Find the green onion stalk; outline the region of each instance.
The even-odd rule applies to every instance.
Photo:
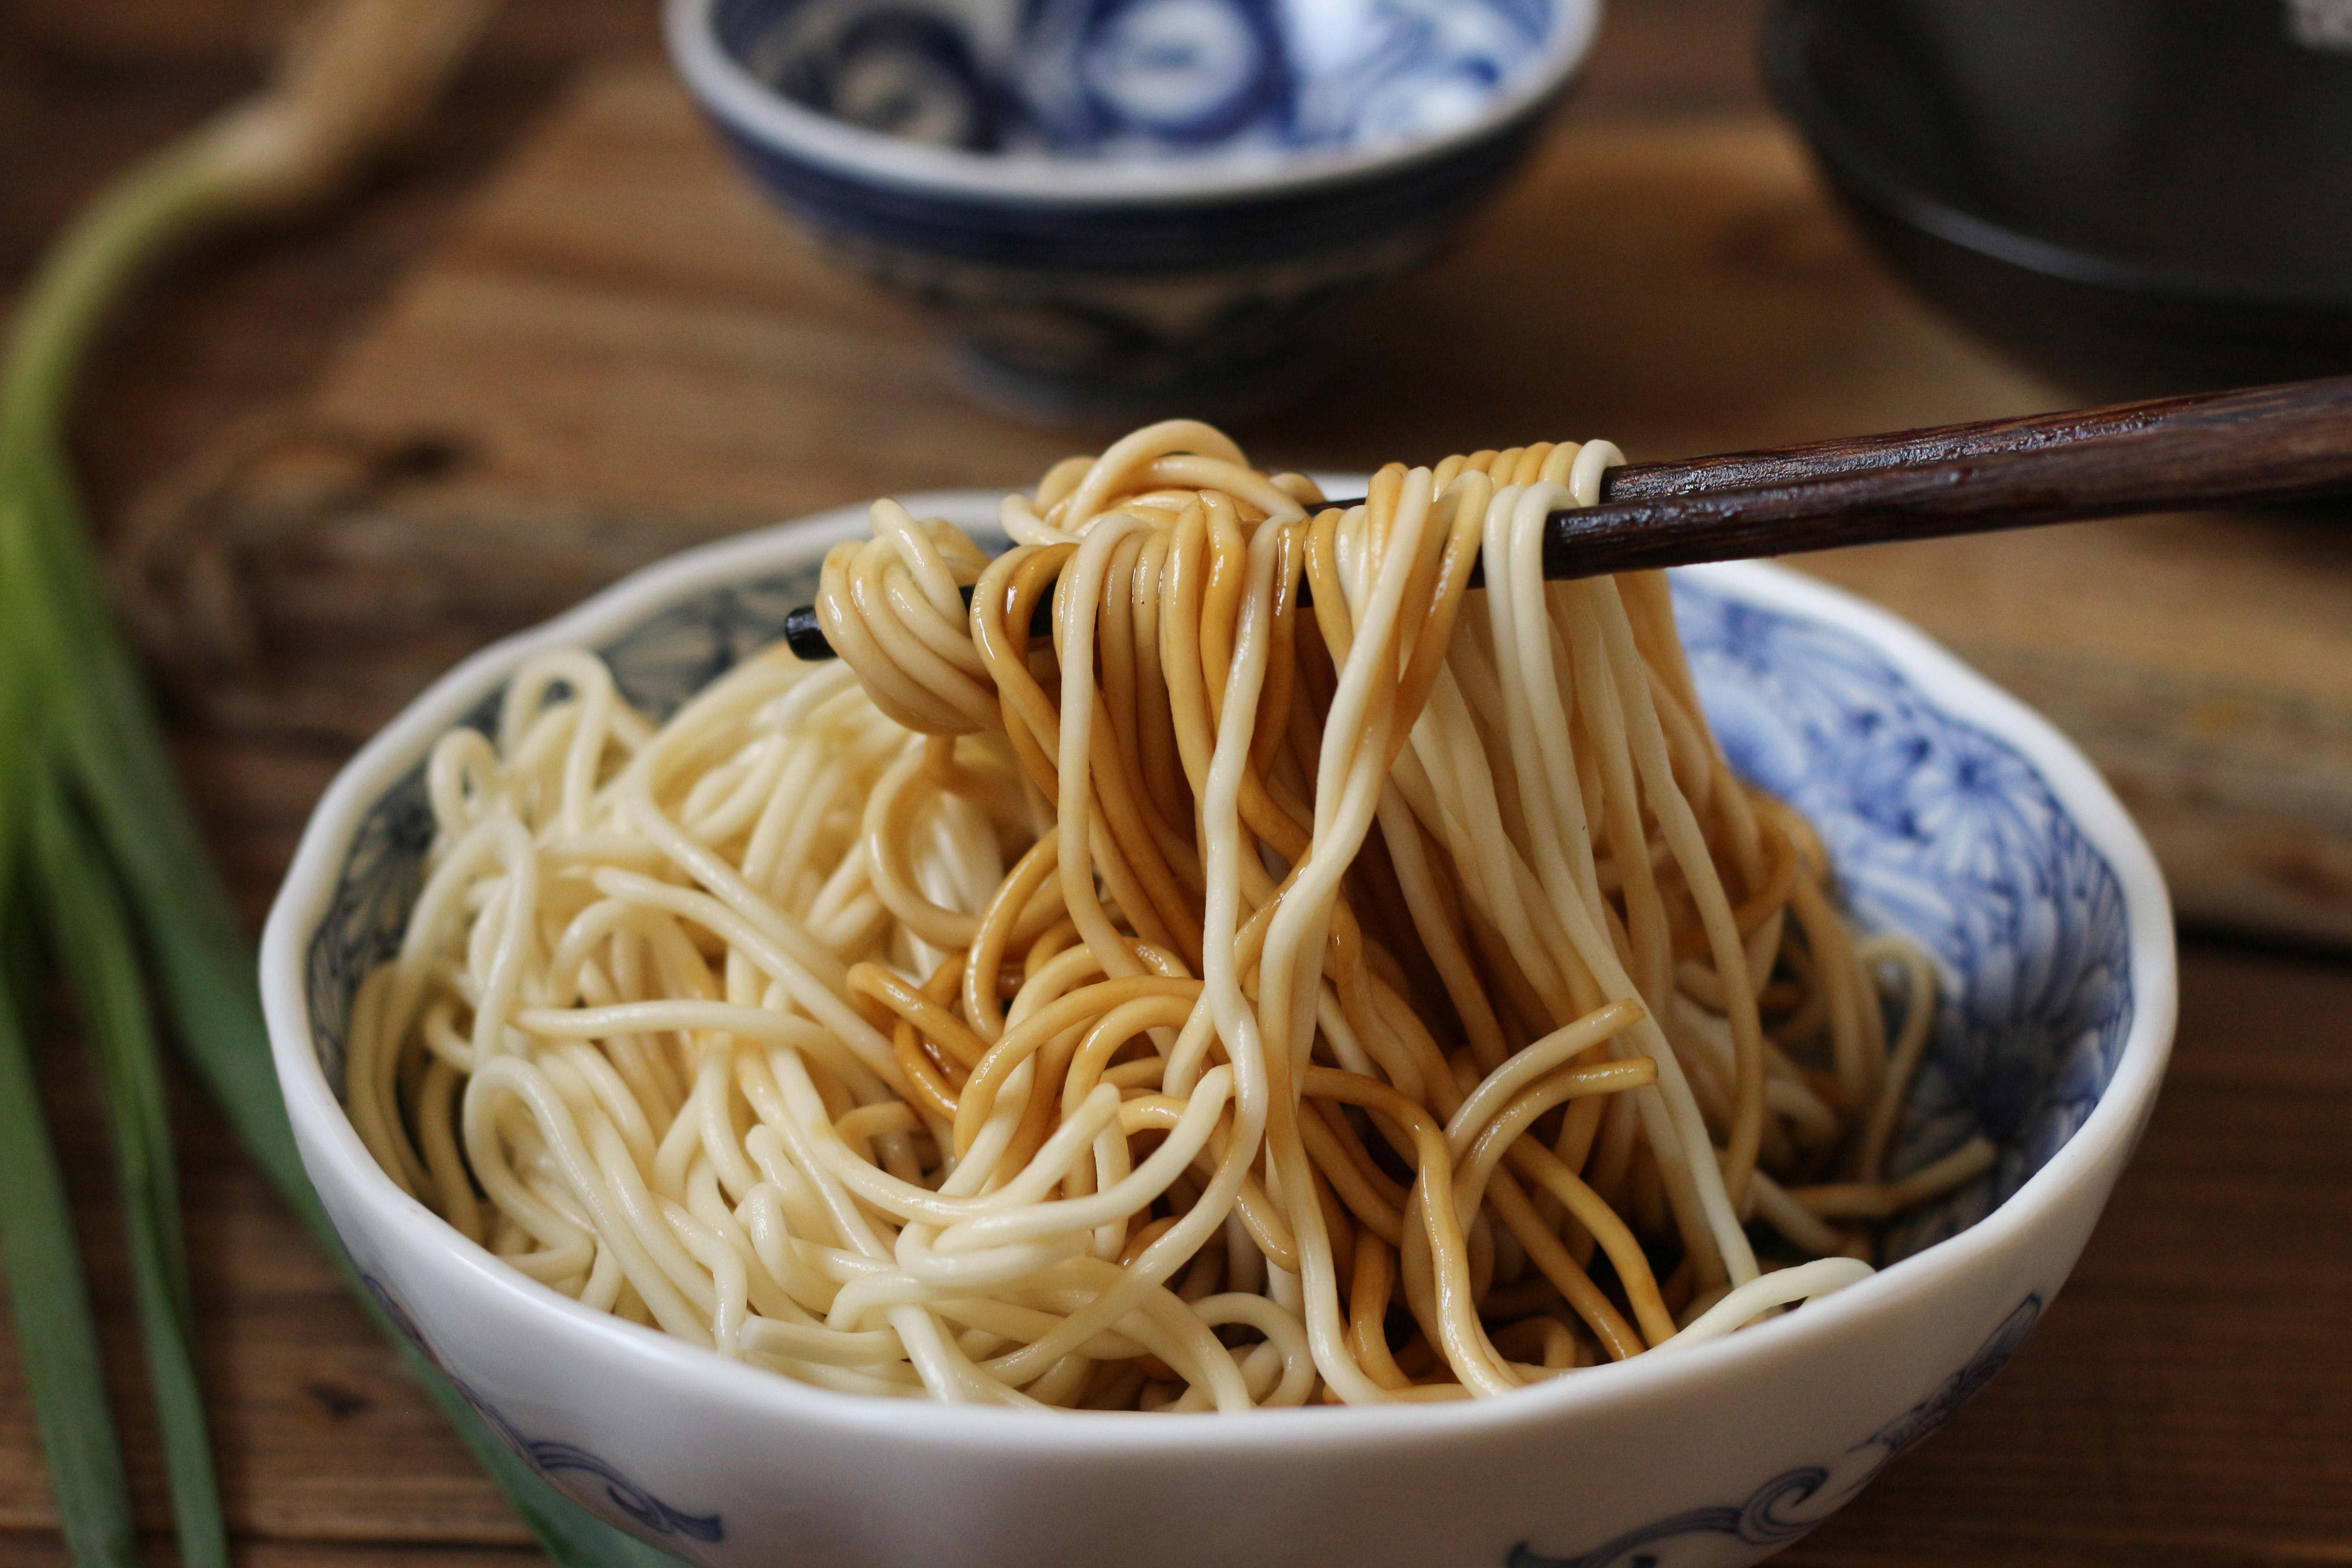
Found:
[[[201,1390],[159,1037],[168,1032],[273,1185],[341,1266],[360,1300],[555,1560],[568,1568],[645,1568],[671,1559],[593,1519],[562,1496],[487,1428],[451,1384],[384,1321],[352,1274],[301,1167],[271,1064],[249,940],[199,832],[140,670],[116,625],[71,468],[66,442],[78,377],[108,317],[158,261],[195,240],[295,213],[333,193],[420,117],[487,17],[489,0],[330,0],[290,40],[269,87],[128,170],[76,216],[20,297],[0,374],[0,1247],[25,1373],[70,1555],[79,1568],[138,1568],[136,1530],[64,1184],[41,1108],[33,1054],[47,973],[62,976],[103,1082],[147,1384],[152,1394],[181,1562],[189,1568],[227,1568],[228,1549]]]

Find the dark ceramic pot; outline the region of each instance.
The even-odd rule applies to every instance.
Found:
[[[1828,179],[1879,249],[1922,292],[2000,348],[2083,395],[2120,398],[2352,372],[2352,24],[2317,0],[1780,0],[1768,25],[1764,64],[1776,98],[1805,134]]]

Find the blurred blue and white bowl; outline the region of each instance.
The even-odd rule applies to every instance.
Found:
[[[393,1316],[547,1479],[609,1521],[712,1568],[1192,1568],[1227,1562],[1341,1568],[1718,1568],[1755,1562],[1804,1533],[1944,1423],[2013,1355],[2065,1279],[2153,1106],[2174,1026],[2174,942],[2165,888],[2146,844],[2088,762],[2051,727],[1893,617],[1785,569],[1740,563],[1676,574],[1676,612],[1705,707],[1736,767],[1806,814],[1828,845],[1847,905],[1865,927],[1903,930],[1934,954],[1943,980],[1939,1024],[1890,1163],[1906,1173],[1981,1133],[2002,1156],[1986,1178],[1906,1219],[1884,1238],[1881,1272],[1795,1313],[1681,1352],[1650,1353],[1479,1403],[1271,1411],[1234,1417],[1056,1416],[845,1395],[753,1369],[562,1297],[483,1250],[401,1190],[373,1161],[341,1108],[344,1037],[356,983],[398,947],[434,836],[422,770],[433,743],[454,725],[491,723],[499,692],[524,659],[559,645],[599,648],[629,700],[664,717],[781,630],[787,611],[814,598],[824,549],[869,528],[861,507],[681,554],[470,660],[415,702],[341,773],[313,816],[265,932],[261,979],[278,1076],[306,1166],[352,1258]],[[906,500],[985,537],[998,497],[961,491]]]
[[[834,258],[946,311],[969,375],[985,394],[1053,414],[1211,413],[1296,378],[1302,346],[1344,306],[1429,258],[1521,161],[1544,114],[1583,64],[1598,22],[1598,0],[667,0],[669,49],[688,88],[756,178]]]

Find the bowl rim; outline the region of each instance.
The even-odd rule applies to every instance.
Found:
[[[1555,0],[1554,24],[1537,59],[1487,101],[1475,119],[1435,137],[1359,151],[1213,161],[1108,162],[1029,153],[999,156],[928,145],[856,127],[802,106],[761,82],[733,58],[717,37],[712,16],[719,0],[664,0],[664,33],[674,67],[706,111],[730,130],[837,175],[943,200],[1069,209],[1194,205],[1296,195],[1443,159],[1538,110],[1570,80],[1590,55],[1599,26],[1601,0]]]
[[[2065,283],[2176,303],[2305,311],[2342,311],[2352,308],[2352,286],[2338,289],[2181,264],[2126,260],[2068,243],[2042,238],[1928,191],[1884,152],[1871,135],[1833,107],[1821,90],[1814,71],[1814,52],[1828,34],[1822,13],[1831,0],[1775,0],[1764,24],[1759,48],[1763,73],[1771,95],[1837,180],[1906,225],[1974,254]]]
[[[2177,1015],[2176,957],[2168,892],[2144,838],[2097,771],[2053,726],[1896,616],[1843,591],[1771,563],[1741,562],[1685,569],[1696,583],[1853,633],[1945,711],[1981,726],[2023,754],[2117,878],[2125,910],[2135,1013],[2108,1086],[2082,1126],[2017,1192],[1975,1225],[1797,1312],[1672,1354],[1639,1356],[1483,1401],[1256,1412],[1241,1421],[1161,1421],[1118,1412],[1068,1423],[992,1406],[946,1405],[837,1392],[748,1368],[662,1333],[582,1305],[503,1263],[396,1186],[364,1148],[325,1076],[310,1033],[307,950],[338,885],[356,828],[384,794],[533,652],[562,645],[601,646],[693,593],[814,562],[831,543],[866,533],[866,506],[856,503],[688,550],[631,574],[565,613],[477,652],[419,695],[342,767],[314,809],[265,925],[259,964],[263,1002],[278,1078],[314,1185],[338,1185],[362,1233],[396,1232],[474,1292],[575,1342],[583,1353],[615,1356],[671,1380],[679,1401],[707,1401],[787,1430],[878,1433],[941,1455],[999,1452],[1013,1436],[1024,1453],[1061,1457],[1274,1453],[1309,1444],[1357,1454],[1452,1435],[1515,1433],[1653,1397],[1842,1332],[1847,1324],[1927,1300],[2072,1208],[2077,1188],[2127,1155],[2162,1078]],[[998,491],[949,490],[901,496],[909,510],[984,525],[994,517]]]

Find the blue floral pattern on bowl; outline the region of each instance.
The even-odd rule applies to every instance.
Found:
[[[2001,1151],[1997,1169],[1977,1184],[1902,1219],[1882,1241],[1890,1261],[1973,1225],[2040,1168],[2084,1122],[2111,1078],[2133,1015],[2121,885],[2031,763],[2005,741],[1937,706],[1863,638],[1826,622],[1768,607],[1692,575],[1675,580],[1676,614],[1706,710],[1736,768],[1807,816],[1830,848],[1848,906],[1865,928],[1903,930],[1934,954],[1944,978],[1940,1017],[1890,1163],[1896,1173],[1923,1165],[1980,1131]],[[423,878],[433,831],[420,765],[381,798],[359,826],[330,908],[308,943],[308,1007],[322,1069],[340,1093],[347,1016],[359,980],[394,952]],[[819,569],[815,564],[693,595],[658,612],[602,648],[623,694],[658,718],[781,632],[786,612],[814,598]],[[487,700],[467,721],[488,730],[495,706]]]
[[[753,75],[785,97],[846,123],[914,142],[978,153],[1029,153],[1111,160],[1222,157],[1377,146],[1433,138],[1469,122],[1532,61],[1553,22],[1552,0],[807,0],[762,6],[737,33],[739,56]]]
[[[1895,1175],[1922,1166],[1980,1131],[2000,1150],[2000,1164],[1985,1179],[1898,1220],[1881,1239],[1885,1258],[1905,1257],[1974,1224],[2037,1172],[2085,1120],[2110,1079],[2133,1017],[2122,885],[2030,763],[2007,742],[1938,709],[1871,647],[1834,626],[1768,610],[1685,579],[1676,584],[1677,619],[1711,724],[1738,772],[1804,814],[1823,837],[1849,908],[1865,928],[1905,931],[1936,957],[1944,980],[1937,1026],[1889,1159]]]

